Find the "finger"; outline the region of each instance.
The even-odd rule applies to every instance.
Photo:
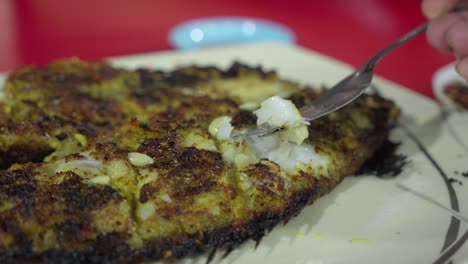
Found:
[[[462,59],[456,64],[456,71],[466,80],[468,80],[468,57],[466,57]]]
[[[446,40],[448,45],[457,58],[461,58],[468,57],[468,20],[464,20],[452,25],[448,29],[446,33]]]
[[[446,13],[451,9],[457,4],[458,0],[423,0],[422,5],[422,10],[425,16],[429,19],[433,19],[440,16],[441,15]]]
[[[447,40],[446,36],[447,32],[452,25],[459,23],[465,20],[461,14],[457,13],[451,13],[438,18],[437,18],[429,23],[429,26],[426,33],[427,39],[430,44],[440,50],[445,51],[451,51],[451,48]]]

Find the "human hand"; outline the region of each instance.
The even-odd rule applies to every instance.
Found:
[[[450,0],[423,0],[422,5],[423,12],[428,19],[432,19],[426,32],[428,43],[442,51],[453,53],[457,59],[456,69],[459,74],[466,79],[468,79],[468,11],[450,12],[455,6],[468,6],[468,1]]]

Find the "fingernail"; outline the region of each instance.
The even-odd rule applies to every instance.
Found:
[[[423,1],[421,7],[423,13],[430,21],[438,16],[438,11],[437,13],[438,8],[434,7],[432,2],[428,1]]]

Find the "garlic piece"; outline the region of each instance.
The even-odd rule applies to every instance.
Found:
[[[286,128],[280,132],[280,137],[282,141],[288,141],[293,142],[299,145],[308,137],[308,131],[307,126],[309,123],[304,120],[300,112],[290,100],[286,100],[278,96],[273,96],[262,102],[260,108],[254,112],[257,116],[257,125],[259,126],[266,123],[272,126]]]
[[[127,157],[128,157],[129,162],[133,165],[137,167],[143,167],[152,164],[154,161],[154,159],[145,154],[136,152],[130,152]]]
[[[228,116],[220,116],[222,117],[215,118],[210,124],[208,129],[211,135],[215,137],[220,140],[228,140],[233,129],[233,127],[230,122],[232,121],[232,118]]]
[[[110,177],[105,175],[100,175],[102,176],[99,176],[92,178],[88,180],[90,183],[101,184],[105,185],[109,184],[110,180]]]
[[[257,125],[261,125],[267,123],[272,126],[276,126],[280,127],[286,124],[304,123],[304,121],[301,114],[294,104],[290,100],[286,100],[278,96],[272,96],[261,103],[261,107],[253,113],[257,115]]]

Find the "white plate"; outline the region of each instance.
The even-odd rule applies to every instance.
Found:
[[[264,238],[255,251],[253,242],[245,243],[221,261],[219,255],[214,262],[229,263],[437,263],[464,263],[468,262],[468,225],[465,221],[468,217],[468,179],[455,172],[467,171],[468,153],[452,137],[446,127],[441,124],[440,109],[437,104],[394,83],[376,77],[376,84],[384,95],[397,101],[402,110],[401,125],[391,132],[391,139],[402,142],[400,149],[411,161],[399,177],[391,179],[380,179],[372,176],[348,177],[332,192],[306,208],[286,225],[278,226]],[[308,84],[332,84],[352,71],[351,67],[330,58],[301,48],[278,44],[251,44],[247,45],[205,49],[189,52],[167,52],[109,59],[113,64],[126,67],[151,66],[168,70],[180,64],[212,64],[226,68],[234,59],[253,65],[260,64],[269,69],[276,69],[282,77]],[[182,263],[205,263],[206,256],[182,259]],[[464,185],[446,183],[447,177],[459,179]],[[460,211],[457,219],[450,210]],[[408,187],[411,192],[397,185]]]

